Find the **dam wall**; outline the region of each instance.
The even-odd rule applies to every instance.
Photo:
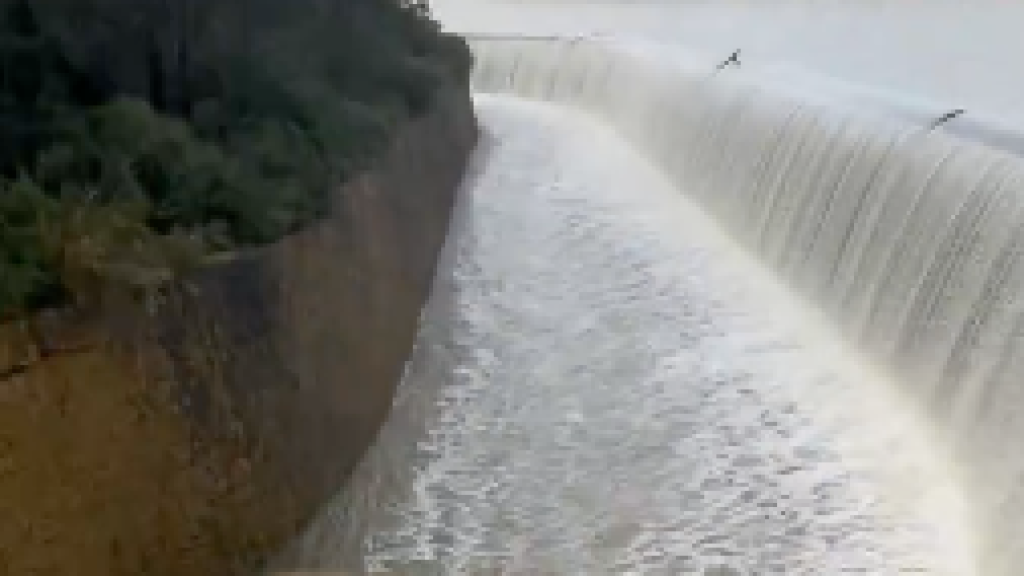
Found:
[[[476,37],[472,41],[477,63],[473,81],[476,90],[511,94],[577,107],[614,127],[737,241],[815,309],[864,359],[883,368],[928,419],[951,456],[975,518],[981,573],[1010,576],[1024,566],[1024,450],[1019,446],[1024,428],[1024,165],[1016,152],[1019,136],[975,120],[974,131],[929,130],[919,109],[895,102],[887,115],[884,98],[871,96],[871,111],[856,105],[867,97],[842,90],[802,92],[793,82],[773,82],[732,69],[716,71],[714,62],[661,58],[623,43],[595,38]]]
[[[36,345],[18,326],[4,326],[0,339],[0,543],[0,573],[104,575],[251,574],[290,540],[340,487],[375,436],[387,413],[411,347],[477,128],[467,89],[439,93],[434,110],[403,129],[376,167],[335,191],[331,215],[276,243],[210,266],[138,302],[120,294],[94,319],[49,312],[40,319],[40,333],[58,352],[39,360]]]

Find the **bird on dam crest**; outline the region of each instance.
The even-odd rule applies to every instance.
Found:
[[[719,71],[731,65],[740,66],[740,62],[739,58],[741,51],[740,49],[736,49],[727,59],[721,63],[716,67],[716,71]]]
[[[934,129],[943,124],[959,116],[965,112],[965,110],[961,108],[957,108],[950,111],[933,121],[930,126],[930,129]]]

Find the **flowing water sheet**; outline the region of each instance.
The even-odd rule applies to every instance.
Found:
[[[481,98],[484,144],[454,224],[448,249],[393,415],[351,482],[289,553],[287,564],[301,568],[405,574],[950,574],[971,574],[969,520],[920,426],[892,391],[814,325],[795,321],[795,304],[655,171],[589,118],[547,106],[498,97]]]

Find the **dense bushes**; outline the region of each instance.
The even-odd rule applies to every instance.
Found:
[[[268,242],[314,218],[327,208],[327,191],[380,153],[396,127],[426,109],[440,85],[466,82],[472,60],[462,39],[442,34],[422,5],[385,0],[0,0],[0,253],[0,320],[72,297],[84,305],[95,283],[117,282],[143,286],[157,282],[206,253]]]

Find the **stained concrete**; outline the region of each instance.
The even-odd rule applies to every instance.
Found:
[[[379,166],[335,191],[331,216],[273,245],[205,268],[143,303],[122,299],[94,320],[65,319],[50,327],[53,339],[74,343],[40,361],[17,327],[5,326],[0,334],[0,368],[12,368],[0,385],[0,574],[159,575],[249,573],[283,545],[343,483],[384,420],[413,340],[465,164],[476,139],[476,125],[467,91],[439,95],[436,109],[403,130]]]

